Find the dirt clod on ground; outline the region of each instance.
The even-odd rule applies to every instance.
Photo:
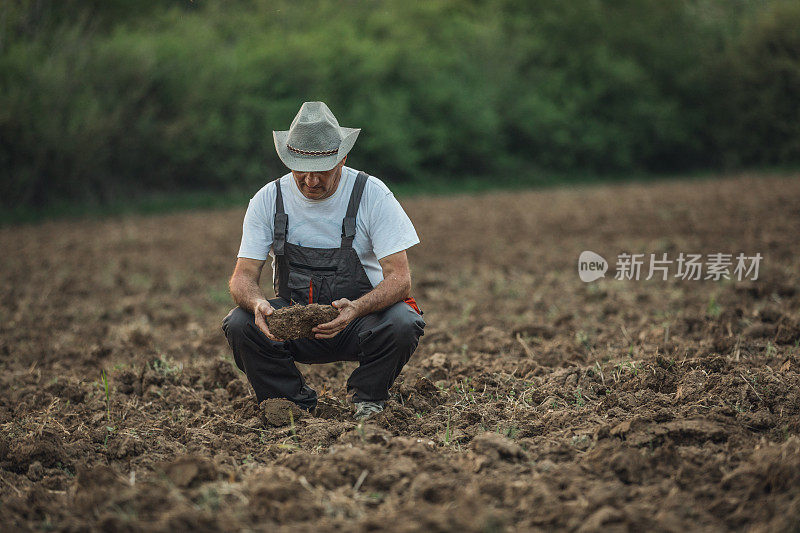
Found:
[[[261,402],[260,407],[261,412],[264,418],[265,423],[275,427],[289,426],[293,422],[297,422],[306,412],[301,409],[293,402],[283,399],[268,399]]]
[[[179,458],[172,462],[164,465],[164,471],[167,477],[178,487],[185,488],[196,485],[204,481],[209,481],[215,478],[216,474],[215,468],[211,462],[203,457],[191,456],[185,456]]]
[[[266,320],[271,333],[280,339],[287,340],[303,338],[315,338],[311,329],[318,325],[329,322],[338,316],[338,311],[332,306],[313,303],[306,305],[294,305],[275,310]]]

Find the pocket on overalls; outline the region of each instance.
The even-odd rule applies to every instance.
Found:
[[[289,267],[288,285],[291,291],[291,298],[294,303],[306,304],[310,302],[324,304],[330,304],[332,300],[331,290],[334,285],[336,266],[315,266],[302,264],[290,261]]]

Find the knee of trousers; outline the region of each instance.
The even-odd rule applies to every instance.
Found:
[[[398,346],[405,351],[412,352],[415,350],[419,342],[419,338],[424,334],[425,321],[415,312],[406,314],[402,320],[395,324],[395,335],[397,340]]]
[[[381,352],[388,348],[397,356],[407,360],[416,348],[420,337],[424,333],[425,322],[420,315],[410,309],[406,310],[407,304],[401,303],[395,308],[390,309],[382,323],[368,331],[367,335],[361,339],[362,343],[362,348],[366,354],[370,352]]]
[[[230,346],[235,352],[239,349],[245,347],[253,348],[255,345],[260,349],[262,354],[270,354],[275,353],[280,354],[285,357],[286,348],[282,342],[273,341],[267,338],[254,322],[253,315],[238,307],[231,310],[231,312],[223,319],[222,328]]]
[[[249,329],[254,326],[253,316],[239,307],[236,307],[222,320],[222,329],[230,343],[237,339],[243,337]]]

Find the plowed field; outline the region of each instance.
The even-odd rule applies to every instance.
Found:
[[[243,374],[234,366],[219,324],[232,305],[226,289],[240,239],[243,209],[88,221],[54,222],[0,230],[0,530],[111,531],[252,530],[263,531],[579,531],[794,530],[800,518],[800,179],[741,176],[722,180],[665,182],[402,200],[423,241],[410,251],[415,295],[428,323],[419,348],[393,387],[386,412],[364,424],[354,423],[343,386],[355,362],[300,367],[322,402],[316,416],[264,417]],[[615,260],[620,253],[667,254],[672,260],[682,253],[762,254],[758,280],[679,280],[671,269],[669,279],[614,280]],[[586,284],[577,277],[578,255],[592,249],[612,263],[605,279]]]

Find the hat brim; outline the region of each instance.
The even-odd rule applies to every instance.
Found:
[[[304,155],[295,153],[289,150],[287,146],[288,130],[282,131],[273,131],[273,138],[276,150],[283,163],[291,170],[302,172],[316,172],[329,170],[336,166],[348,153],[352,149],[361,130],[360,128],[350,128],[342,127],[341,130],[344,135],[336,154],[325,156]]]

